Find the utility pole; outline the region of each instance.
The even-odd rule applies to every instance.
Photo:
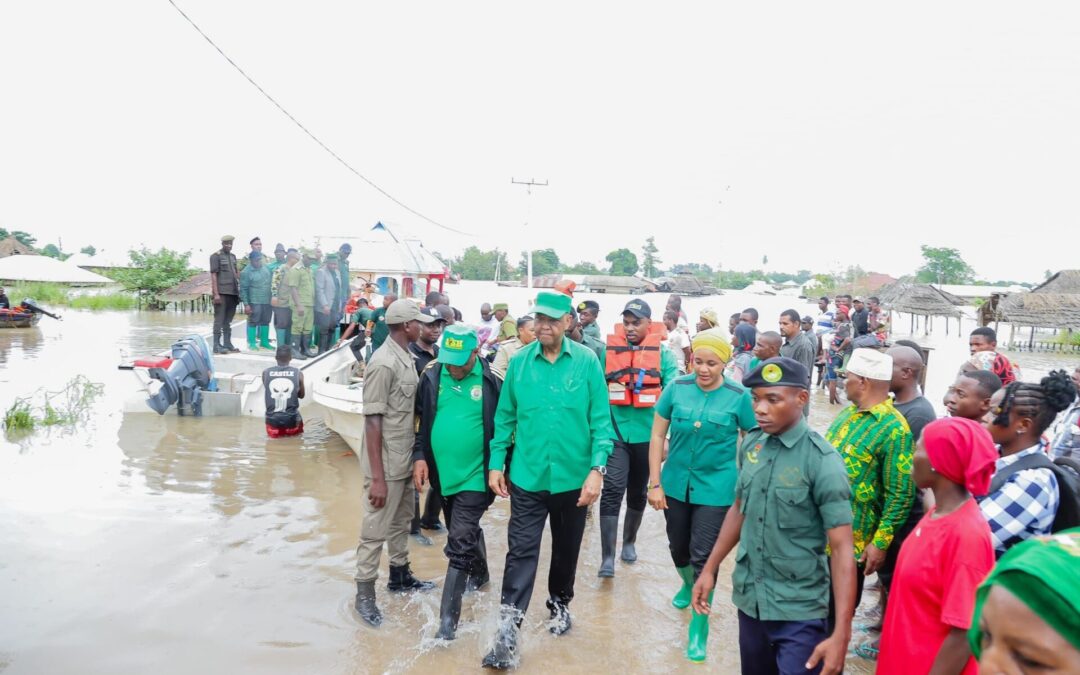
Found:
[[[537,187],[548,186],[549,182],[545,179],[542,183],[531,178],[527,181],[518,181],[512,177],[511,184],[525,185],[527,192],[527,215],[524,226],[527,233],[530,217],[531,219],[531,196],[533,186]],[[528,243],[528,239],[526,236],[527,246],[526,256],[527,264],[527,288],[532,291],[533,285],[533,271],[532,246]]]

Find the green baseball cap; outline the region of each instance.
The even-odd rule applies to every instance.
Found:
[[[478,346],[478,337],[474,330],[462,324],[452,324],[445,327],[442,336],[440,348],[437,358],[438,362],[451,366],[464,366]]]
[[[559,319],[570,313],[572,306],[572,301],[570,297],[562,293],[548,292],[540,292],[537,297],[534,308],[535,313],[543,314],[552,318]]]

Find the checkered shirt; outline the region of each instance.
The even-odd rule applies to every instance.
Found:
[[[1034,536],[1049,534],[1058,508],[1059,497],[1056,477],[1050,469],[1028,469],[1012,474],[1000,490],[979,500],[980,507],[989,524],[996,557],[1000,558],[1008,548]],[[1000,471],[1026,456],[1043,451],[1040,444],[1013,455],[997,459],[995,471]]]

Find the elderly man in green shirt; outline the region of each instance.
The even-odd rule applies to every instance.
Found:
[[[873,348],[855,349],[848,364],[845,388],[850,405],[840,412],[824,436],[839,452],[844,462],[852,491],[854,553],[862,570],[857,579],[856,606],[861,599],[864,579],[881,568],[894,536],[906,521],[915,498],[914,486],[911,476],[913,440],[906,418],[896,409],[890,394],[893,366],[892,357]]]
[[[851,633],[856,572],[853,553],[850,491],[843,463],[833,446],[808,427],[801,413],[808,397],[809,372],[800,362],[782,357],[765,360],[742,381],[752,392],[754,415],[759,427],[746,435],[739,448],[735,506],[728,510],[717,541],[692,591],[693,611],[707,616],[721,561],[737,546],[731,597],[738,610],[740,655],[743,675],[765,673],[842,673]],[[827,619],[830,607],[830,577],[837,619],[830,633]],[[834,555],[826,556],[826,543]]]
[[[662,323],[653,323],[651,308],[644,300],[634,299],[626,304],[619,324],[607,341],[603,359],[608,386],[613,428],[613,450],[607,465],[607,474],[599,508],[599,516],[602,556],[598,577],[615,577],[615,553],[619,515],[625,493],[627,508],[623,528],[622,561],[632,564],[636,561],[636,537],[647,503],[646,489],[649,477],[649,449],[655,405],[659,399],[660,392],[679,376],[677,358],[662,343],[667,334]],[[656,384],[643,384],[651,378]]]
[[[552,550],[548,584],[552,634],[562,635],[572,627],[568,606],[574,595],[574,582],[588,506],[599,498],[613,442],[605,378],[598,360],[589,349],[567,338],[572,299],[560,293],[540,292],[534,310],[537,341],[522,348],[508,366],[495,418],[496,432],[490,447],[489,484],[497,495],[511,498],[511,514],[508,528],[508,548],[502,586],[500,624],[494,648],[484,657],[483,666],[502,670],[512,666],[517,650],[517,634],[533,592],[545,522],[550,518]],[[511,442],[514,446],[507,483],[506,460]]]

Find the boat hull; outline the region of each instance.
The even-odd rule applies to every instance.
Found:
[[[34,312],[24,312],[0,309],[0,329],[5,328],[29,328],[37,325],[40,321],[41,315]]]
[[[245,351],[238,353],[213,356],[213,375],[218,391],[202,391],[202,416],[238,416],[265,417],[264,389],[261,375],[264,370],[276,365],[273,350]],[[300,401],[301,410],[314,403],[313,388],[319,383],[349,383],[355,358],[346,343],[309,360],[295,360],[291,363],[303,372],[308,395]],[[127,413],[155,413],[146,402],[161,387],[161,382],[150,377],[149,367],[126,363],[119,366],[121,370],[130,371],[132,390],[125,399],[123,411]],[[169,406],[166,414],[177,414],[177,405]],[[155,358],[168,358],[170,351],[155,354]]]
[[[313,400],[322,407],[325,425],[342,437],[358,457],[363,450],[364,436],[363,396],[361,383],[344,384],[329,382],[318,382],[313,387]]]

